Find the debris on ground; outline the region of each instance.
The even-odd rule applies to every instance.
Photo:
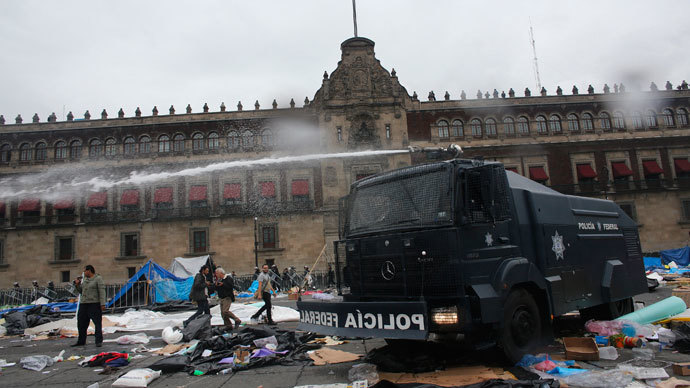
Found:
[[[338,363],[349,362],[359,360],[361,356],[353,353],[337,350],[329,348],[323,348],[309,352],[308,353],[309,357],[314,361],[314,365],[320,366],[321,365],[334,364]]]

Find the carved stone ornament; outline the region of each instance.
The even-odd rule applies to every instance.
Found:
[[[381,146],[381,141],[376,132],[374,118],[369,113],[360,113],[349,119],[351,126],[349,130],[348,143],[348,148],[357,148],[361,146],[380,148]]]

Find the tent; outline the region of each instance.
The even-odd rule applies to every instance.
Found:
[[[173,259],[169,268],[169,272],[178,277],[185,278],[196,275],[201,267],[204,265],[208,265],[213,271],[213,264],[209,254],[202,256],[189,258],[177,257]]]
[[[688,266],[690,263],[690,246],[684,246],[686,247],[676,249],[672,249],[660,251],[661,258],[664,264],[668,264],[669,262],[673,261],[679,266]]]
[[[131,295],[133,294],[140,295],[139,293],[135,293],[133,287],[138,287],[150,285],[148,294],[144,292],[140,294],[148,297],[148,302],[163,303],[178,300],[188,300],[188,296],[195,277],[179,277],[175,275],[151,260],[148,260],[137,273],[135,273],[110,301],[107,302],[106,307],[112,307],[116,302],[122,298],[126,300],[132,300]]]

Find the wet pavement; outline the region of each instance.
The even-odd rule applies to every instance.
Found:
[[[275,388],[313,384],[348,383],[348,372],[353,365],[363,361],[357,361],[323,366],[305,365],[284,366],[280,365],[257,368],[226,375],[191,376],[183,372],[163,375],[151,383],[150,387],[255,387]],[[143,357],[132,360],[130,365],[111,375],[101,375],[96,371],[101,368],[80,367],[77,361],[65,361],[58,363],[39,372],[22,369],[19,365],[3,368],[0,378],[0,386],[27,387],[43,386],[60,387],[86,387],[96,382],[102,387],[109,387],[116,378],[133,368],[144,368],[163,358],[151,353],[141,353]],[[108,351],[129,352],[138,345],[119,345],[114,342],[106,342],[102,348],[96,348],[91,335],[86,346],[74,348],[68,346],[77,340],[73,338],[51,339],[34,341],[22,339],[18,337],[8,337],[0,339],[0,358],[5,359],[9,362],[18,362],[23,356],[40,355],[57,356],[61,350],[65,350],[64,359],[73,355],[86,356]],[[500,351],[493,349],[478,352],[469,350],[461,344],[457,344],[458,358],[455,365],[483,365],[489,367],[508,369],[512,366],[505,362]],[[333,347],[334,349],[350,352],[364,356],[368,351],[385,346],[385,341],[378,339],[352,340],[345,344]],[[622,349],[618,361],[577,362],[584,368],[593,370],[613,368],[618,364],[634,358],[631,349]],[[671,362],[690,362],[690,356],[668,350],[656,354],[656,359]],[[650,304],[671,295],[670,289],[663,288],[651,294],[642,295],[635,299]],[[158,337],[145,346],[149,348],[164,347],[165,343],[160,339],[161,331],[146,332],[150,336]],[[297,322],[278,324],[279,329],[296,329]],[[563,323],[563,327],[583,327],[581,322],[572,321]],[[119,332],[105,335],[105,340],[114,339],[128,333]],[[295,301],[281,300],[277,304],[295,308]],[[561,349],[557,343],[549,349]],[[673,377],[672,369],[668,367],[667,372]]]

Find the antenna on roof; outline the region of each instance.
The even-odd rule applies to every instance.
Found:
[[[357,29],[356,10],[356,5],[355,0],[352,0],[353,10],[353,15],[354,33],[354,37],[356,37],[358,36]]]
[[[530,28],[529,26],[530,43],[532,47],[533,55],[533,62],[534,74],[538,92],[541,91],[542,87],[540,79],[540,75],[539,71],[538,62],[534,37],[533,30],[531,23],[531,17],[529,20]]]

